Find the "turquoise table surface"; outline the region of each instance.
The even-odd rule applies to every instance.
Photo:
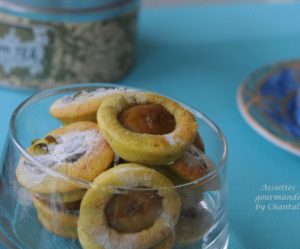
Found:
[[[138,61],[136,67],[122,82],[129,85],[153,90],[170,96],[192,105],[211,117],[223,130],[228,140],[229,146],[228,176],[229,192],[230,249],[300,249],[300,207],[293,210],[276,210],[276,204],[299,205],[300,200],[278,201],[258,201],[258,198],[294,195],[299,197],[300,187],[300,159],[279,149],[262,138],[245,123],[238,111],[236,103],[236,93],[239,85],[250,72],[263,65],[282,60],[300,58],[300,4],[292,4],[278,4],[204,5],[184,7],[166,7],[159,9],[144,9],[141,14],[139,38]],[[0,151],[2,150],[10,116],[14,108],[31,93],[0,88]],[[291,186],[288,191],[286,185]],[[265,206],[265,211],[260,207]]]

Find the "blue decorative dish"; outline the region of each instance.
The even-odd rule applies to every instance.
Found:
[[[256,71],[247,78],[239,88],[237,98],[239,109],[246,121],[251,126],[260,134],[265,138],[281,148],[294,154],[300,156],[300,61],[289,61],[262,67]]]

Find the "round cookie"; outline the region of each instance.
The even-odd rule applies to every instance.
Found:
[[[65,209],[60,211],[56,206],[50,206],[39,200],[33,197],[33,204],[37,210],[38,218],[43,227],[49,231],[63,237],[72,238],[77,238],[77,226],[79,209],[69,210]]]
[[[31,156],[42,164],[59,172],[72,177],[88,181],[93,181],[93,179],[110,166],[114,158],[114,154],[109,145],[102,136],[96,123],[85,121],[74,123],[52,131],[46,137],[52,137],[51,141],[46,143],[44,139],[35,141],[33,145],[27,150]],[[39,169],[27,160],[22,157],[16,170],[16,174],[18,182],[27,189],[32,192],[45,195],[57,195],[59,199],[68,199],[69,194],[72,200],[80,199],[84,193],[83,187],[77,184],[62,178],[51,176],[51,172],[46,174]]]
[[[79,220],[78,225],[78,234],[80,242],[85,249],[93,248],[106,249],[117,248],[130,249],[151,248],[163,241],[174,229],[176,223],[180,212],[180,199],[173,187],[173,185],[166,177],[151,169],[138,164],[129,163],[116,166],[104,172],[95,179],[93,184],[95,187],[88,190],[81,203]]]
[[[96,121],[96,114],[98,109],[105,97],[117,93],[121,93],[127,91],[134,91],[129,89],[123,88],[99,88],[92,91],[83,90],[75,93],[71,95],[64,96],[64,97],[57,100],[51,105],[50,110],[50,114],[54,117],[60,120],[63,124],[67,124],[80,121]]]
[[[193,142],[197,133],[197,124],[192,114],[180,105],[172,100],[162,96],[152,93],[147,93],[138,92],[134,93],[118,94],[106,98],[101,105],[97,114],[97,120],[103,135],[109,143],[116,154],[120,155],[126,161],[139,163],[149,165],[166,165],[180,158]],[[174,119],[175,123],[174,130],[165,129],[169,132],[165,134],[153,134],[134,132],[125,127],[120,121],[120,117],[124,111],[137,105],[150,105],[152,104],[161,105]],[[141,115],[145,118],[148,123],[155,122],[160,119],[153,119],[151,114],[148,116],[143,113]]]

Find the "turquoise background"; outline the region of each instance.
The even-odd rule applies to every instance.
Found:
[[[300,58],[300,4],[292,4],[278,4],[208,5],[185,7],[167,7],[160,9],[146,9],[141,12],[138,57],[138,62],[135,68],[122,82],[129,85],[153,90],[165,94],[192,105],[202,111],[216,122],[223,130],[228,140],[229,146],[228,176],[229,192],[230,249],[300,249],[300,211],[271,211],[263,212],[255,210],[255,196],[267,193],[259,190],[263,184],[286,184],[295,186],[294,194],[300,192],[300,158],[279,149],[262,138],[245,123],[238,111],[236,103],[236,93],[239,85],[252,71],[266,64],[283,60]],[[28,96],[30,92],[0,88],[0,143],[2,148],[8,128],[8,124],[11,113],[18,103]],[[286,194],[286,192],[271,192],[266,194]]]

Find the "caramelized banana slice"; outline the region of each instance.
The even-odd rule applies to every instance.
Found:
[[[94,178],[110,166],[114,158],[114,154],[107,142],[103,138],[99,131],[97,124],[92,122],[77,122],[50,132],[45,138],[34,142],[28,151],[34,158],[46,167],[50,168],[73,177],[89,181],[93,181]],[[50,194],[53,199],[53,195],[57,195],[57,199],[68,201],[80,200],[85,191],[79,186],[60,178],[53,177],[43,172],[29,161],[22,157],[16,171],[17,181],[28,190],[45,196]]]
[[[166,165],[180,158],[183,154],[193,142],[197,133],[197,124],[192,114],[177,103],[165,97],[152,93],[145,93],[138,92],[132,93],[117,94],[106,98],[101,105],[97,114],[97,120],[103,135],[109,143],[116,154],[117,154],[127,161],[140,163],[148,165]]]
[[[63,124],[67,124],[80,121],[96,121],[96,113],[104,98],[108,96],[116,93],[120,93],[126,91],[133,91],[133,90],[122,88],[99,88],[93,91],[83,90],[75,93],[71,95],[64,96],[64,97],[57,100],[51,105],[50,110],[50,114],[54,117],[60,120]]]
[[[38,219],[45,229],[60,236],[71,238],[77,238],[77,226],[79,209],[75,210],[59,209],[55,206],[51,206],[33,197],[33,203],[37,210],[38,215]]]
[[[107,249],[134,249],[153,248],[167,238],[174,229],[176,223],[180,212],[180,199],[172,183],[164,176],[154,170],[138,164],[129,163],[119,165],[104,172],[95,179],[93,184],[95,187],[88,190],[81,203],[78,227],[78,234],[80,242],[83,248],[88,249],[92,248]]]
[[[199,207],[191,207],[186,209],[182,209],[178,222],[176,226],[176,231],[175,235],[176,239],[175,243],[179,246],[188,245],[193,243],[203,238],[205,234],[213,225],[213,217],[210,212],[203,208],[198,206]]]
[[[141,133],[156,135],[161,135],[165,134],[170,133],[174,130],[176,125],[175,118],[160,104],[155,103],[151,104],[145,104],[137,105],[130,107],[121,113],[119,117],[120,123],[126,128],[134,132]]]
[[[148,190],[141,194],[141,190],[132,190],[125,194],[114,195],[109,201],[105,209],[105,213],[109,227],[110,227],[120,232],[129,233],[135,233],[152,226],[154,220],[158,218],[162,211],[162,197],[158,196],[156,190],[152,191]]]

